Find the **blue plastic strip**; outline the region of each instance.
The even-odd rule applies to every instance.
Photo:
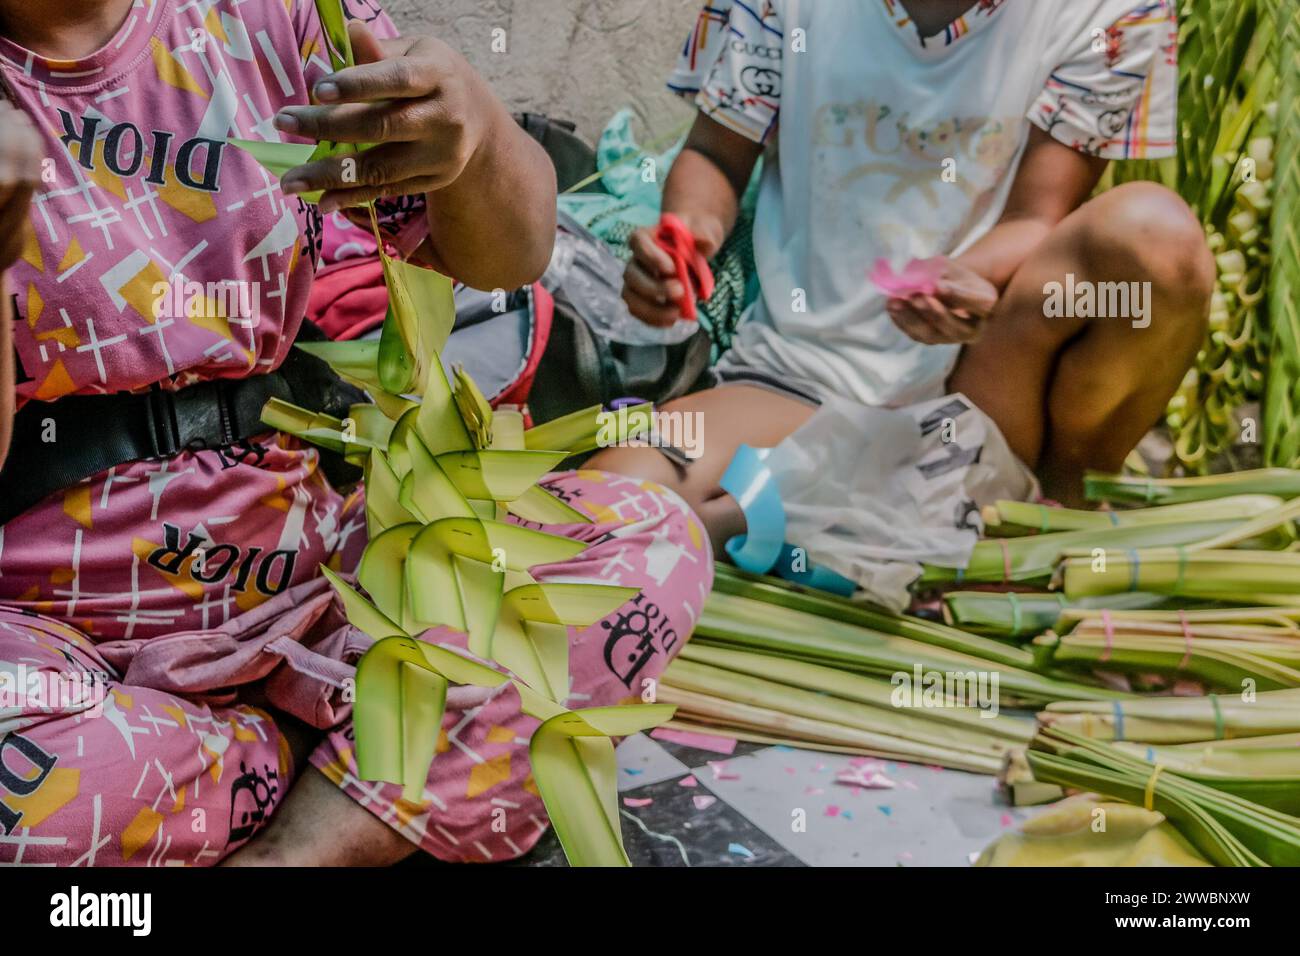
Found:
[[[858,588],[854,582],[824,567],[809,563],[804,555],[796,562],[796,548],[785,541],[786,521],[783,503],[770,471],[756,449],[741,444],[720,482],[721,487],[737,501],[746,519],[748,533],[731,538],[725,545],[727,553],[738,566],[747,571],[760,574],[773,573],[794,583],[847,597],[852,596]],[[796,571],[796,563],[802,568]]]
[[[776,572],[781,578],[802,585],[846,597],[850,597],[858,590],[855,582],[823,566],[817,565],[806,565],[806,555],[803,562],[806,566],[806,570],[795,570],[795,547],[787,543],[783,546],[783,550],[777,563]]]
[[[736,500],[746,518],[747,534],[733,537],[724,546],[736,566],[752,573],[766,574],[776,565],[785,546],[786,519],[783,505],[771,473],[754,448],[741,443],[719,483],[721,488]]]

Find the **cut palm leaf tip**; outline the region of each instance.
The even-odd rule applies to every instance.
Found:
[[[316,144],[288,143],[273,141],[235,139],[229,139],[228,143],[248,153],[279,181],[289,170],[306,163],[362,150],[367,147],[353,144],[324,142]],[[316,0],[316,7],[325,37],[333,72],[355,65],[347,28],[347,18],[340,3],[335,0]],[[319,202],[321,190],[302,194],[300,198],[309,203]]]
[[[540,525],[592,521],[536,483],[566,457],[594,449],[601,429],[597,406],[528,430],[518,409],[492,409],[472,380],[458,369],[449,380],[439,357],[455,318],[450,279],[392,259],[382,253],[390,303],[380,342],[315,343],[301,346],[368,391],[375,403],[353,406],[345,420],[309,411],[273,398],[262,412],[265,424],[338,452],[365,468],[368,541],[356,574],[361,591],[329,569],[321,568],[340,596],[350,623],[377,641],[358,663],[354,719],[359,777],[402,784],[405,800],[421,803],[450,684],[498,687],[512,680],[527,713],[541,721],[529,745],[534,779],[569,860],[574,865],[627,865],[618,824],[613,743],[609,739],[662,724],[673,711],[664,704],[567,710],[562,704],[569,694],[568,628],[590,626],[635,596],[635,589],[583,583],[537,583],[529,569],[570,559],[587,548],[584,543],[506,522],[508,514]],[[630,438],[649,429],[648,405],[619,417]],[[448,630],[468,635],[467,654],[455,644]]]

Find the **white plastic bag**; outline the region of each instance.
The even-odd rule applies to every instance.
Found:
[[[922,562],[956,568],[966,564],[983,528],[978,508],[999,499],[1027,500],[1038,493],[1031,472],[1014,456],[993,421],[959,393],[901,408],[875,408],[830,396],[808,422],[764,456],[786,509],[786,541],[805,550],[809,562],[827,567],[859,584],[867,599],[900,612],[911,600],[907,588],[920,575]]]
[[[701,328],[697,322],[681,318],[671,326],[662,328],[650,325],[633,316],[621,296],[624,265],[600,240],[570,217],[561,213],[551,262],[540,283],[550,292],[560,290],[595,333],[611,341],[631,345],[676,345],[692,337]]]

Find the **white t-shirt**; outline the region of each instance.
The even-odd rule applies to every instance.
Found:
[[[721,371],[749,368],[869,405],[902,405],[940,396],[960,350],[956,345],[922,346],[896,328],[867,273],[878,257],[900,267],[913,257],[958,256],[994,227],[1003,211],[1033,123],[1072,148],[1111,159],[1156,158],[1175,152],[1177,26],[1170,0],[981,0],[943,32],[923,42],[898,0],[713,0],[703,11],[669,83],[715,121],[769,148],[754,228],[754,247],[762,294],[719,365]]]

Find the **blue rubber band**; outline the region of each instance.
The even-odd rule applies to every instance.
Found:
[[[1121,743],[1124,739],[1124,715],[1121,703],[1118,699],[1112,702],[1115,726],[1114,731],[1114,740]]]
[[[1114,510],[1109,510],[1107,513],[1109,514],[1112,526],[1119,526],[1120,522],[1118,513]]]
[[[1018,593],[1012,592],[1008,592],[1007,597],[1011,605],[1012,613],[1012,629],[1011,636],[1016,637],[1020,635],[1022,624],[1021,606]]]
[[[1141,565],[1139,555],[1137,549],[1128,549],[1128,553],[1130,560],[1130,573],[1129,592],[1135,592],[1139,589],[1140,569]]]

